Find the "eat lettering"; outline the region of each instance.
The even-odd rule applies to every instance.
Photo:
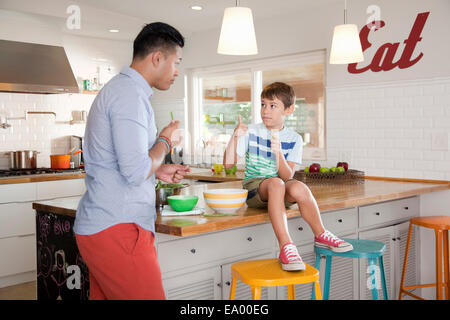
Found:
[[[422,51],[416,58],[411,59],[415,48],[418,42],[421,41],[421,34],[430,12],[425,12],[418,14],[415,21],[408,38],[404,40],[405,46],[401,56],[397,62],[392,62],[395,56],[400,43],[386,43],[379,47],[372,60],[370,65],[357,69],[357,63],[348,64],[348,73],[362,73],[370,69],[372,72],[387,71],[391,70],[397,67],[404,69],[410,67],[417,63],[423,56]],[[373,45],[368,40],[368,36],[371,30],[370,26],[373,26],[373,22],[363,27],[360,32],[360,39],[363,52]],[[385,26],[385,22],[381,20],[376,22],[374,29],[376,31]]]

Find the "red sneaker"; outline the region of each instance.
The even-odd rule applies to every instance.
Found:
[[[292,243],[286,243],[281,249],[279,259],[283,270],[288,271],[297,271],[304,270],[307,268],[306,267],[301,258],[297,250],[296,246]]]
[[[349,243],[341,239],[340,239],[333,234],[327,230],[324,231],[324,232],[314,239],[315,240],[314,244],[315,246],[323,248],[328,249],[334,252],[345,252],[353,250],[353,246]]]

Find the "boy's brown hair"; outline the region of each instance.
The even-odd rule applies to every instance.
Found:
[[[278,99],[283,103],[285,108],[288,108],[295,103],[295,93],[293,87],[285,83],[281,82],[274,82],[274,83],[267,85],[263,90],[261,94],[261,98],[269,99],[273,99],[274,97]]]

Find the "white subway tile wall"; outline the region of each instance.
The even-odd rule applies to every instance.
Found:
[[[328,87],[326,91],[327,99],[326,111],[327,161],[314,161],[304,159],[304,165],[308,165],[312,162],[317,162],[325,166],[334,166],[339,161],[348,161],[351,168],[364,171],[368,176],[376,176],[444,180],[450,180],[450,153],[449,149],[450,133],[450,78],[441,79],[419,80],[371,85],[364,85],[348,87]]]
[[[84,136],[85,125],[80,123],[71,125],[69,120],[72,120],[72,111],[84,111],[88,112],[96,95],[88,94],[30,94],[10,93],[0,92],[0,115],[10,118],[16,118],[25,117],[26,111],[48,111],[56,113],[56,118],[50,114],[29,114],[26,120],[7,120],[11,127],[4,129],[0,128],[0,169],[6,169],[10,167],[7,151],[28,150],[34,150],[40,152],[37,157],[37,167],[50,167],[50,154],[63,154],[68,152],[70,144],[69,135]]]

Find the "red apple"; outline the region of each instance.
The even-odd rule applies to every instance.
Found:
[[[314,163],[310,165],[309,170],[310,173],[319,172],[321,167],[319,163]]]
[[[346,162],[338,162],[337,165],[337,167],[343,167],[345,171],[348,171],[348,163]]]

